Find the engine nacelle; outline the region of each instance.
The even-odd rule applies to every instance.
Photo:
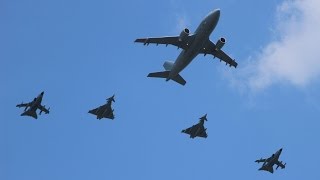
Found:
[[[180,34],[179,39],[179,41],[183,41],[188,37],[190,32],[189,29],[185,28]]]
[[[216,44],[216,50],[218,51],[223,47],[226,42],[226,39],[222,37],[222,38],[219,39]]]

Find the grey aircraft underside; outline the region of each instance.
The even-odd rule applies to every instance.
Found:
[[[15,106],[21,108],[21,107],[25,107],[24,112],[20,115],[23,116],[29,116],[34,118],[37,119],[37,114],[36,112],[38,108],[40,110],[39,115],[41,115],[43,111],[44,112],[47,114],[49,113],[50,108],[46,109],[44,105],[43,107],[41,104],[44,93],[45,92],[41,92],[34,100],[28,103],[22,103]]]
[[[181,131],[183,132],[181,133],[185,133],[190,135],[190,138],[200,137],[207,138],[206,128],[204,126],[204,121],[207,121],[207,114],[200,118],[200,119],[198,124],[194,125],[191,127]]]
[[[263,162],[263,164],[261,168],[258,170],[262,170],[267,171],[271,173],[275,172],[274,171],[273,166],[276,165],[277,165],[276,170],[280,167],[283,169],[285,168],[286,163],[282,164],[284,163],[281,161],[279,161],[279,158],[281,154],[282,150],[282,148],[279,150],[274,154],[272,154],[272,156],[266,159],[262,159],[262,158],[258,160],[254,161],[258,163]]]
[[[224,45],[226,41],[225,38],[220,38],[216,44],[209,40],[209,36],[215,28],[219,20],[220,14],[220,10],[216,9],[208,14],[200,24],[196,30],[194,34],[190,34],[190,32],[187,28],[182,31],[179,36],[170,36],[155,38],[144,38],[136,39],[135,42],[142,43],[145,45],[147,45],[151,43],[156,44],[163,44],[167,45],[169,44],[183,49],[179,56],[177,58],[175,62],[167,61],[163,65],[166,71],[150,73],[149,72],[148,77],[166,78],[166,81],[172,80],[182,85],[186,85],[186,81],[178,74],[199,54],[204,54],[204,56],[210,54],[218,58],[223,61],[231,67],[232,66],[237,67],[237,62],[226,54],[221,49]]]
[[[97,116],[97,120],[98,118],[99,120],[103,118],[106,118],[112,119],[116,118],[114,116],[114,112],[113,114],[114,108],[113,110],[111,106],[113,101],[114,102],[115,102],[114,97],[116,95],[113,95],[113,96],[107,99],[107,103],[97,108],[91,110],[87,113],[90,113]]]

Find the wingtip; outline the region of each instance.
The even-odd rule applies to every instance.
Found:
[[[238,64],[235,60],[234,58],[233,63],[234,61],[234,67],[237,68]]]

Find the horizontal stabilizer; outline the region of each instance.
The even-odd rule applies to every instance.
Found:
[[[37,116],[36,111],[27,110],[29,111],[26,111],[20,115],[23,116],[30,116],[36,119],[37,119]]]
[[[264,165],[266,166],[262,166],[259,170],[262,170],[267,171],[271,173],[275,172],[274,171],[273,167],[271,166]]]
[[[149,73],[147,77],[165,78],[168,80],[170,79],[168,79],[170,72],[171,71],[162,71],[164,72],[159,72]],[[170,78],[174,81],[182,85],[185,85],[186,83],[186,82],[179,74],[173,78]]]
[[[159,72],[149,73],[147,77],[152,77],[163,78],[167,78],[169,75],[170,71],[162,71],[164,72]]]
[[[182,85],[185,85],[186,83],[186,82],[179,74],[173,78],[171,79],[174,81]]]

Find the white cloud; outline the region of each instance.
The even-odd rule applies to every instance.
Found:
[[[246,81],[245,86],[254,91],[263,89],[278,83],[289,83],[298,87],[304,87],[308,85],[316,79],[320,77],[320,0],[285,0],[282,4],[278,6],[276,14],[277,18],[275,32],[277,35],[276,39],[265,46],[244,68],[240,69],[240,73],[243,73],[241,82]],[[232,83],[240,83],[234,81]]]

